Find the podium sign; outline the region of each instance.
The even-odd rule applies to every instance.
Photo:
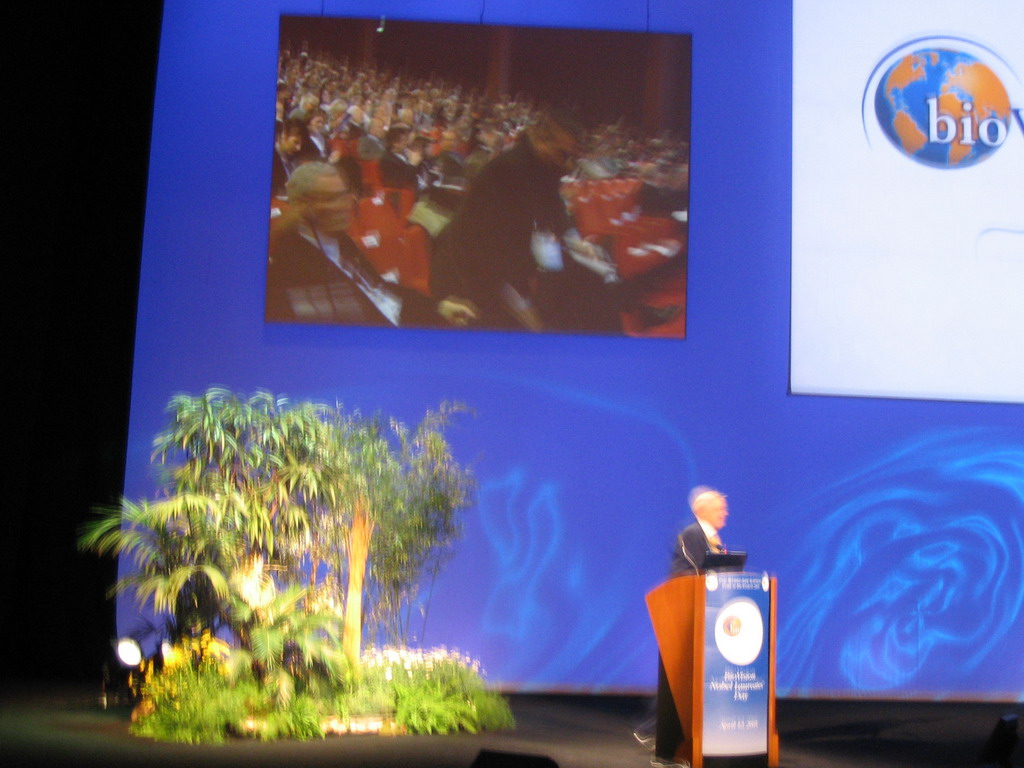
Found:
[[[771,612],[770,581],[768,575],[729,572],[723,573],[709,572],[705,577],[705,606],[702,751],[705,758],[767,755],[769,750],[770,641]]]

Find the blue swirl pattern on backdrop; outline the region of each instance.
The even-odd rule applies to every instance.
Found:
[[[975,678],[985,675],[993,692],[1018,698],[1024,694],[1024,659],[1019,642],[1024,635],[1024,441],[1001,430],[935,433],[895,448],[888,455],[834,485],[808,507],[797,523],[803,527],[801,550],[792,561],[803,573],[789,578],[790,605],[782,607],[779,643],[779,683],[782,694],[811,695],[851,689],[879,693],[896,689],[907,695],[982,689]]]
[[[538,378],[481,371],[472,378],[472,398],[460,394],[467,389],[466,377],[447,377],[443,371],[423,369],[402,378],[351,380],[343,387],[316,389],[288,387],[293,400],[368,404],[411,424],[431,405],[420,392],[428,388],[466,400],[476,415],[455,420],[448,434],[456,454],[473,470],[478,482],[476,505],[463,513],[463,532],[452,558],[434,578],[429,575],[410,611],[409,639],[412,644],[455,646],[480,659],[493,683],[525,690],[632,690],[654,684],[656,668],[656,647],[643,596],[667,574],[674,532],[688,513],[685,498],[696,477],[694,451],[685,431],[666,414],[667,398],[652,397],[642,386],[634,386],[627,397],[606,395],[600,381],[591,380],[591,390]]]

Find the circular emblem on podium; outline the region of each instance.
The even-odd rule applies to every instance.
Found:
[[[738,666],[750,665],[758,656],[764,643],[764,624],[760,610],[756,604],[748,598],[738,598],[725,604],[719,613],[715,623],[714,632],[715,640],[718,650],[727,661]]]

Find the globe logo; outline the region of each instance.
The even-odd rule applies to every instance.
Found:
[[[874,109],[883,132],[898,150],[915,160],[929,166],[946,169],[968,167],[984,160],[1004,143],[1012,127],[1013,113],[1006,88],[990,67],[970,53],[938,47],[930,47],[913,51],[899,58],[882,74],[875,92]]]

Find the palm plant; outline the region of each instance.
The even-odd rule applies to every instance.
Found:
[[[114,585],[112,593],[133,591],[140,604],[151,602],[155,613],[170,613],[174,615],[174,625],[181,633],[204,628],[216,629],[230,619],[224,609],[229,592],[228,575],[233,547],[229,537],[218,537],[210,522],[208,499],[198,494],[180,494],[159,501],[134,503],[125,498],[120,507],[103,509],[100,518],[86,527],[78,546],[101,554],[130,558],[134,568]]]
[[[323,735],[321,716],[380,706],[391,712],[404,727],[427,732],[506,726],[511,720],[505,702],[485,691],[476,669],[455,670],[457,685],[439,685],[443,669],[428,660],[416,681],[394,678],[369,662],[366,676],[360,676],[360,652],[366,623],[382,638],[401,643],[409,626],[401,611],[414,603],[421,580],[440,569],[460,532],[458,513],[473,501],[471,475],[455,461],[444,433],[459,406],[443,405],[411,430],[400,423],[314,403],[293,404],[262,391],[246,398],[217,388],[200,396],[178,395],[169,402],[170,424],[155,440],[153,459],[163,471],[163,485],[158,497],[104,510],[82,533],[80,547],[123,558],[132,565],[114,586],[113,592],[129,591],[169,620],[178,648],[195,648],[195,638],[229,630],[234,646],[223,663],[193,652],[189,665],[170,665],[158,674],[151,659],[145,689],[150,710],[137,725],[140,733],[186,741],[223,739],[229,731],[266,737]]]
[[[278,593],[270,581],[270,587],[257,592],[258,598],[254,600],[252,591],[235,591],[232,595],[232,609],[236,629],[247,638],[247,642],[232,650],[227,665],[231,677],[252,673],[256,680],[272,689],[277,705],[285,708],[289,706],[298,685],[318,693],[324,688],[335,687],[346,679],[348,670],[347,660],[339,650],[339,632],[337,619],[323,614],[306,612],[300,609],[306,590],[295,584]]]
[[[172,415],[170,427],[154,439],[154,459],[167,469],[166,485],[159,499],[135,503],[125,498],[119,508],[102,510],[99,520],[87,526],[79,543],[82,548],[130,558],[135,568],[115,584],[113,592],[133,591],[141,604],[151,600],[155,613],[172,613],[179,632],[188,633],[228,625],[245,644],[244,627],[236,626],[231,611],[228,580],[255,557],[266,558],[283,575],[298,570],[283,555],[282,543],[303,535],[309,525],[303,508],[295,503],[293,490],[303,483],[302,446],[308,434],[322,426],[314,406],[291,410],[285,401],[260,392],[246,400],[221,389],[212,389],[202,396],[175,395],[167,409]]]
[[[335,640],[336,626],[317,614],[344,615],[342,646],[350,668],[358,670],[368,573],[379,603],[375,615],[391,625],[395,637],[402,603],[409,604],[427,565],[439,567],[458,533],[457,512],[471,503],[470,474],[455,462],[443,432],[458,407],[443,405],[411,432],[402,425],[315,403],[292,404],[263,391],[245,398],[215,387],[199,397],[177,395],[169,402],[170,426],[154,440],[154,458],[165,470],[165,487],[159,499],[137,503],[126,500],[85,528],[80,547],[132,559],[134,570],[115,583],[114,592],[129,590],[159,613],[173,614],[179,632],[192,633],[228,626],[240,646],[240,653],[262,674],[298,673],[305,669],[274,661],[286,647],[297,650],[305,665],[318,664],[332,675],[340,668],[325,646]],[[265,605],[246,596],[243,582],[257,565],[269,597]]]

